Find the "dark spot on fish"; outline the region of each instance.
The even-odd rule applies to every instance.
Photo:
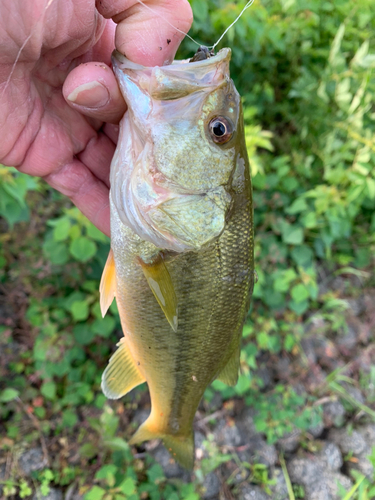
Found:
[[[162,49],[162,48],[163,47],[159,46],[159,51],[163,50]]]
[[[140,366],[140,362],[138,360],[137,365]]]
[[[171,43],[171,39],[167,39],[167,44],[169,45]]]
[[[150,349],[151,349],[150,345],[149,348]]]

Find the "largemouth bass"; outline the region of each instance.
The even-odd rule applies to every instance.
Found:
[[[103,315],[116,295],[124,336],[103,375],[102,388],[108,398],[119,398],[144,381],[149,385],[152,408],[149,418],[139,428],[129,443],[134,444],[160,437],[171,454],[186,468],[192,468],[194,461],[193,418],[206,387],[216,378],[235,386],[238,377],[241,335],[253,288],[253,229],[250,173],[245,145],[241,101],[229,74],[230,49],[225,48],[215,56],[201,60],[177,61],[166,67],[144,67],[131,62],[117,51],[113,58],[113,67],[128,108],[121,122],[118,144],[111,167],[111,249],[101,282],[101,305]]]

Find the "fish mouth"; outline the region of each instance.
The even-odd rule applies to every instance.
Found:
[[[194,61],[190,61],[190,59],[180,60],[175,60],[171,64],[163,66],[149,67],[134,63],[126,58],[123,54],[116,50],[112,54],[112,62],[113,68],[116,74],[123,71],[130,72],[135,75],[139,70],[146,76],[138,82],[140,88],[147,91],[152,98],[167,100],[178,99],[196,91],[218,86],[229,79],[229,64],[231,57],[231,48],[223,48],[217,54],[206,59]]]
[[[210,65],[219,63],[226,59],[230,60],[231,54],[231,48],[222,48],[217,54],[204,59],[192,61],[191,58],[182,60],[175,60],[170,64],[160,67],[166,69],[172,68],[175,69],[180,65],[184,65],[183,71],[186,71],[186,64],[192,65],[196,68],[201,66],[205,68]],[[139,70],[147,67],[133,62],[126,58],[126,56],[117,50],[113,50],[112,57],[115,61],[115,64],[122,68]]]

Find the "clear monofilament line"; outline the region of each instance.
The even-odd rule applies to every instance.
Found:
[[[201,44],[196,41],[187,33],[181,30],[175,26],[166,19],[163,16],[147,5],[141,0],[136,0],[138,1],[138,3],[142,4],[145,8],[149,10],[154,14],[161,18],[169,25],[174,29],[186,36],[192,41],[199,46],[203,45]]]
[[[229,30],[241,17],[245,11],[246,10],[254,3],[254,0],[249,0],[241,12],[238,16],[226,29],[217,41],[213,46],[209,47],[210,48],[213,50],[220,42]]]
[[[141,0],[136,0],[143,6],[154,14],[161,18],[169,25],[174,29],[179,32],[188,37],[192,41],[199,46],[203,46],[195,40],[187,33],[181,30],[168,21],[163,16],[147,5]],[[220,37],[214,45],[207,47],[213,50],[220,42],[229,30],[229,29],[233,27],[247,9],[253,4],[255,0],[249,0],[245,6],[235,20],[228,26]]]

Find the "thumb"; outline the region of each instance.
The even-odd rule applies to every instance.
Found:
[[[187,0],[146,0],[140,4],[138,0],[97,0],[97,8],[104,17],[112,19],[117,24],[115,39],[116,48],[133,62],[147,66],[162,66],[172,62],[185,33],[189,30],[192,23],[192,10]],[[89,62],[80,65],[72,70],[64,82],[63,91],[64,97],[70,105],[88,117],[111,123],[118,123],[127,109],[113,73],[104,63],[94,62]]]

